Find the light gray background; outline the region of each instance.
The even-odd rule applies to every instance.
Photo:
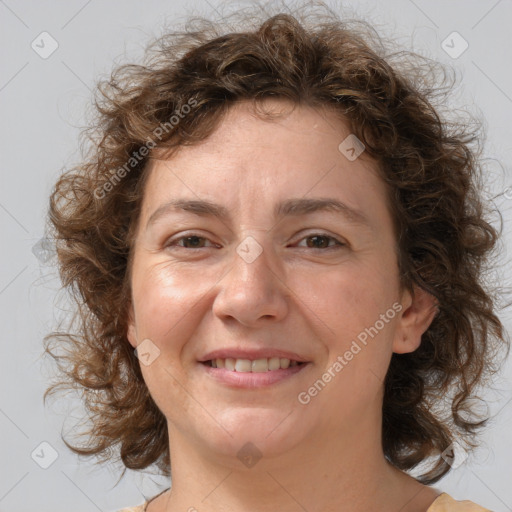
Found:
[[[110,71],[113,63],[140,57],[147,41],[161,30],[163,20],[171,21],[193,7],[196,13],[209,15],[219,6],[214,0],[175,1],[153,0],[75,0],[43,2],[34,0],[0,0],[1,71],[0,75],[1,151],[0,223],[1,228],[0,307],[3,331],[0,383],[0,512],[112,511],[142,502],[144,497],[156,493],[166,481],[144,473],[129,472],[118,486],[113,488],[118,476],[117,469],[81,461],[65,447],[60,438],[61,429],[68,430],[76,422],[65,419],[71,405],[77,419],[82,413],[72,398],[62,399],[51,408],[43,408],[42,395],[48,384],[48,364],[41,360],[42,339],[66,313],[57,294],[59,282],[51,260],[45,261],[44,254],[33,248],[43,235],[44,220],[50,189],[61,171],[79,160],[78,135],[95,81]],[[374,23],[382,34],[399,34],[404,46],[454,65],[460,74],[459,107],[475,103],[487,120],[489,169],[489,182],[497,194],[512,184],[511,163],[512,149],[509,121],[512,115],[511,0],[450,1],[396,0],[383,2],[355,0],[343,4]],[[436,486],[458,498],[475,500],[497,512],[512,510],[512,413],[511,366],[510,362],[487,401],[492,412],[501,412],[484,435],[482,449]],[[452,31],[459,31],[470,47],[455,60],[443,51],[441,43]],[[30,46],[43,30],[49,32],[60,46],[48,59],[42,59]],[[510,247],[510,224],[512,200],[503,197],[497,201],[505,218],[505,246]],[[52,451],[39,444],[49,442],[59,456],[48,469],[43,469],[30,457],[35,448],[41,463]],[[512,324],[509,307],[502,315],[508,330]],[[510,273],[507,269],[505,285],[509,284]]]

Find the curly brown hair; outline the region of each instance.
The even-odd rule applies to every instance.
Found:
[[[384,385],[382,446],[387,460],[400,470],[411,470],[426,461],[430,467],[416,478],[424,484],[434,483],[451,469],[440,454],[455,440],[474,448],[477,431],[487,420],[475,413],[472,397],[499,368],[497,354],[511,345],[496,312],[499,297],[484,280],[501,233],[486,218],[490,212],[482,195],[481,126],[472,116],[456,121],[440,115],[451,88],[444,65],[409,51],[394,51],[391,39],[385,44],[368,23],[361,20],[345,20],[321,2],[307,2],[292,13],[269,12],[269,5],[238,12],[218,21],[192,17],[181,31],[166,33],[148,47],[144,63],[122,65],[97,85],[97,116],[85,134],[91,143],[81,164],[61,175],[50,197],[48,235],[56,240],[62,287],[71,291],[77,307],[69,328],[45,337],[45,351],[57,361],[60,378],[45,392],[45,398],[60,388],[80,389],[92,426],[83,434],[89,440],[85,446],[66,445],[78,455],[99,455],[104,462],[119,455],[126,469],[143,469],[155,463],[165,476],[171,473],[166,419],[152,399],[141,374],[139,362],[127,338],[128,311],[131,303],[130,275],[132,251],[149,160],[155,147],[170,152],[181,146],[199,143],[215,130],[227,110],[240,100],[258,101],[270,97],[287,99],[297,104],[332,108],[364,144],[366,153],[374,159],[390,192],[389,203],[397,235],[397,252],[402,287],[419,286],[437,298],[439,312],[422,338],[421,346],[413,353],[393,354]]]

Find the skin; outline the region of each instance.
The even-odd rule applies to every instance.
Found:
[[[416,350],[435,315],[435,298],[417,288],[414,295],[400,289],[393,226],[386,200],[386,190],[375,163],[364,154],[350,162],[337,148],[351,131],[332,111],[292,105],[283,100],[267,100],[265,107],[283,115],[271,122],[257,117],[247,101],[233,106],[211,137],[196,146],[183,147],[168,160],[154,159],[151,163],[135,240],[132,279],[132,305],[127,336],[133,348],[147,338],[161,351],[155,361],[140,367],[149,391],[168,422],[172,470],[172,489],[151,502],[147,512],[176,511],[338,511],[425,512],[440,492],[422,485],[385,461],[381,445],[383,381],[393,352],[404,353]],[[197,361],[209,351],[220,347],[276,347],[303,355],[311,364],[295,376],[267,388],[235,389],[211,379]],[[321,211],[276,219],[273,214],[274,205],[284,199],[335,197],[366,215],[370,226],[356,225],[337,212]],[[357,335],[374,324],[395,303],[403,307],[306,406],[297,399],[346,352]],[[148,218],[161,205],[174,198],[206,199],[228,209],[231,220],[176,211],[161,217],[146,229]],[[250,235],[259,243],[263,252],[249,264],[235,250]],[[247,468],[236,455],[248,441],[262,454],[256,465]],[[190,244],[189,235],[204,237]],[[318,239],[313,235],[327,235],[335,239]]]

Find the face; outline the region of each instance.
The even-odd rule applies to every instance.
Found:
[[[189,440],[203,454],[231,458],[250,440],[266,456],[295,452],[331,437],[377,436],[380,428],[383,382],[392,353],[413,351],[431,320],[432,303],[421,294],[415,299],[400,290],[393,224],[387,206],[385,185],[377,173],[377,165],[363,154],[351,160],[338,148],[351,132],[334,113],[305,107],[290,108],[290,104],[274,99],[266,105],[284,114],[275,121],[263,120],[254,115],[248,102],[233,106],[216,131],[200,145],[184,147],[169,160],[154,160],[150,166],[133,254],[132,307],[128,336],[133,348],[142,343],[141,371],[153,398],[168,421],[169,431]],[[285,359],[301,362],[286,369],[286,363]],[[217,369],[207,361],[219,358]]]

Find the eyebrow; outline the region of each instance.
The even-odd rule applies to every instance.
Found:
[[[286,216],[297,216],[309,214],[320,211],[332,211],[341,214],[348,221],[354,224],[371,228],[371,224],[368,218],[359,210],[350,207],[342,201],[332,198],[292,198],[277,204],[274,209],[274,216],[278,218]],[[231,216],[227,208],[221,205],[206,200],[184,199],[173,199],[160,206],[152,213],[147,222],[146,226],[146,230],[159,219],[172,212],[181,211],[189,212],[199,216],[210,216],[218,218],[225,221],[231,220]]]

